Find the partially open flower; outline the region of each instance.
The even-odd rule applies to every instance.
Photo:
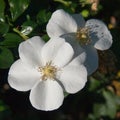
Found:
[[[75,93],[82,89],[84,87],[87,80],[87,73],[86,69],[83,64],[79,62],[81,57],[85,57],[84,53],[73,59],[74,53],[73,49],[70,44],[66,42],[63,38],[56,38],[50,39],[46,44],[40,37],[36,36],[21,43],[19,47],[19,53],[20,59],[18,60],[11,66],[8,77],[8,82],[12,88],[13,88],[19,91],[26,91],[31,90],[30,93],[30,99],[31,103],[36,109],[48,111],[46,110],[52,110],[56,109],[61,106],[64,98],[64,91],[68,92],[69,93]]]
[[[97,68],[98,66],[98,59],[97,50],[95,49],[104,50],[105,50],[109,48],[112,44],[112,37],[109,31],[106,26],[102,21],[94,19],[91,19],[86,22],[85,21],[83,17],[79,14],[76,14],[70,15],[63,10],[60,9],[60,10],[55,11],[52,15],[47,25],[47,32],[50,37],[52,37],[59,36],[64,38],[71,44],[74,49],[76,49],[76,47],[75,42],[77,45],[78,43],[82,50],[83,48],[87,54],[87,57],[85,63],[86,66],[89,74],[93,73]]]

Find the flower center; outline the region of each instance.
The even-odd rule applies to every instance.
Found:
[[[89,28],[85,27],[83,28],[79,28],[76,33],[76,37],[78,41],[81,45],[87,45],[91,42],[89,34]]]
[[[50,62],[47,62],[45,66],[41,67],[39,67],[39,70],[42,74],[42,80],[47,80],[49,77],[49,79],[53,79],[54,80],[55,79],[57,70],[58,70],[56,66],[52,65],[52,64],[51,60]]]

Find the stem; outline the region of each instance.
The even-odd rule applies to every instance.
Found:
[[[60,0],[54,0],[55,2],[59,2],[65,5],[66,6],[68,6],[72,3],[70,1],[66,2],[68,1]]]
[[[14,28],[13,27],[13,31],[17,33],[25,40],[27,40],[29,37],[21,33],[18,29]]]

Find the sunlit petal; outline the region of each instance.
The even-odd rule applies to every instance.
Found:
[[[16,61],[11,67],[9,71],[8,78],[8,82],[12,88],[13,88],[19,91],[27,91],[31,89],[37,81],[39,81],[41,76],[39,72],[38,73],[37,69],[33,69],[24,63],[23,63],[20,59]]]
[[[63,38],[55,37],[51,39],[44,45],[44,46],[41,51],[42,61],[43,59],[44,64],[49,61],[52,61],[58,53],[58,52],[61,47],[61,46],[65,44],[65,40]]]
[[[26,62],[25,63],[35,67],[39,65],[41,65],[41,56],[40,58],[41,54],[41,48],[43,47],[44,43],[44,42],[40,37],[36,36],[34,37],[33,37],[29,39],[24,42],[22,42],[19,46],[19,55],[22,61]]]
[[[77,25],[75,21],[72,16],[65,12],[65,11],[61,9],[56,11],[55,11],[52,15],[47,25],[47,32],[50,37],[60,36],[65,34],[68,33],[76,32],[77,30]]]
[[[43,110],[47,111],[56,109],[61,106],[63,102],[64,96],[62,88],[59,84],[59,83],[54,80],[47,80],[43,81],[35,85],[33,89],[31,90],[30,95],[30,99],[31,103],[35,108],[39,110]]]
[[[75,65],[75,61],[73,62],[72,62],[67,66],[62,69],[62,72],[58,79],[59,79],[62,84],[64,87],[66,91],[66,92],[71,93],[75,93],[79,91],[84,87],[87,80],[87,73],[86,68],[82,65],[78,64],[80,65]]]

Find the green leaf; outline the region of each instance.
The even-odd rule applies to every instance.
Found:
[[[3,22],[4,22],[4,18],[5,20],[4,16],[5,4],[4,0],[0,0],[0,21]]]
[[[101,103],[97,103],[95,104],[94,105],[94,109],[93,107],[94,115],[97,117],[95,118],[99,118],[99,117],[107,115],[107,110],[105,105]]]
[[[105,117],[107,116],[108,117],[112,119],[114,119],[117,111],[116,97],[115,96],[112,92],[105,90],[103,90],[102,93],[104,100],[102,103],[95,103],[93,108],[94,114],[96,118]]]
[[[10,9],[12,20],[13,21],[14,21],[27,9],[30,2],[30,0],[7,0],[9,1]]]
[[[42,36],[42,39],[46,42],[50,39],[48,35],[46,34]]]
[[[89,87],[89,91],[93,91],[97,89],[99,86],[100,88],[101,82],[100,80],[96,80],[94,77],[90,77],[90,82],[89,80],[90,84]]]
[[[64,97],[67,97],[69,94],[70,93],[64,92]]]
[[[96,120],[95,116],[92,114],[88,114],[88,119],[86,120]]]
[[[37,18],[37,23],[41,25],[47,22],[48,22],[49,19],[51,15],[51,13],[46,11],[47,10],[42,10],[38,13]]]
[[[111,118],[113,119],[115,117],[117,110],[116,102],[116,98],[114,94],[112,92],[104,90],[103,92],[103,96],[104,96],[106,101],[107,115]]]
[[[22,26],[20,27],[22,27],[21,32],[21,33],[25,35],[29,35],[35,28],[37,25],[34,21],[29,20],[25,22],[24,22]]]
[[[2,112],[8,109],[8,106],[4,104],[4,103],[1,99],[0,101],[0,112]]]
[[[22,38],[18,35],[13,33],[7,33],[5,36],[3,41],[1,43],[0,41],[0,45],[5,46],[11,48],[12,47],[16,47],[22,42]]]
[[[1,22],[0,23],[0,32],[3,36],[5,34],[9,31],[9,25],[5,23]]]
[[[14,61],[13,55],[11,51],[8,49],[4,47],[1,47],[0,45],[0,68],[4,69],[5,68],[9,68]]]
[[[90,10],[84,9],[81,13],[83,17],[87,18],[90,14],[89,11]]]

